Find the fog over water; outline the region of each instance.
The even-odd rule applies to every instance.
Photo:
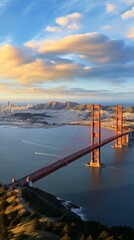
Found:
[[[90,154],[53,173],[34,184],[35,187],[39,187],[43,190],[54,194],[58,197],[68,200],[84,208],[83,213],[88,220],[95,220],[108,225],[126,225],[134,227],[134,223],[133,219],[134,213],[134,151],[134,144],[131,145],[123,149],[114,149],[110,146],[114,143],[109,143],[101,149],[101,157],[102,161],[105,165],[105,167],[100,169],[89,168],[84,165],[90,160]],[[1,166],[0,171],[0,182],[5,183],[10,183],[12,178],[20,178],[50,163],[63,156],[63,153],[68,154],[90,144],[90,127],[67,126],[45,129],[40,128],[36,129],[31,128],[27,129],[7,126],[0,126],[0,162]],[[102,137],[106,138],[113,134],[113,132],[105,129],[102,132]]]

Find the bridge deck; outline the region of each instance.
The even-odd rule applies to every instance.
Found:
[[[57,161],[56,162],[42,168],[16,181],[16,183],[19,183],[26,186],[27,182],[26,180],[28,176],[32,182],[35,182],[44,177],[61,168],[82,157],[87,154],[96,149],[103,146],[108,143],[113,141],[114,140],[127,134],[129,133],[127,132],[124,133],[119,135],[117,135],[113,136],[106,139],[102,140],[100,145],[96,144],[93,145],[80,150],[61,159]]]

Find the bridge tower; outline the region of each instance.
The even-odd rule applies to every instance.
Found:
[[[99,105],[92,105],[92,111],[91,128],[91,145],[98,144],[96,145],[100,145],[101,139],[101,118],[100,114],[101,106]],[[87,164],[87,166],[94,167],[100,167],[102,166],[100,158],[100,147],[96,148],[98,149],[92,151],[91,154],[91,160],[89,164]]]
[[[118,105],[117,107],[116,105],[116,135],[124,133],[123,132],[123,110],[122,105]],[[115,143],[115,147],[117,148],[121,148],[123,147],[124,139],[123,137],[119,137],[121,138],[117,138]]]
[[[129,133],[125,135],[122,137],[122,142],[123,146],[128,146],[129,143],[131,138],[130,135],[132,134]],[[123,128],[123,132],[128,132],[129,130],[128,126],[124,126]]]

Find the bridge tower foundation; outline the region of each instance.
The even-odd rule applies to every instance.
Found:
[[[100,114],[101,106],[99,105],[92,105],[92,110],[91,127],[91,145],[98,144],[96,145],[100,146],[101,138],[101,118]],[[98,149],[92,151],[91,154],[91,158],[90,163],[88,163],[85,165],[92,167],[100,167],[104,164],[101,164],[100,147],[96,148]]]

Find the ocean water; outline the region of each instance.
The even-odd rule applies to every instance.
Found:
[[[80,159],[42,179],[33,185],[34,186],[51,193],[59,197],[70,201],[82,207],[84,217],[89,220],[95,220],[108,225],[125,225],[134,227],[134,220],[133,222],[134,211],[134,144],[122,149],[114,149],[110,146],[114,143],[110,143],[101,148],[101,159],[105,166],[104,168],[99,169],[86,167],[85,165],[90,159],[90,154],[87,155]],[[90,144],[90,127],[67,126],[45,129],[40,128],[36,129],[31,128],[27,129],[7,126],[0,126],[0,181],[4,184],[11,182],[11,179],[15,177],[17,179],[22,177],[36,170],[57,160],[58,158],[66,155]],[[113,135],[113,132],[109,130],[103,129],[102,134],[103,139]]]

